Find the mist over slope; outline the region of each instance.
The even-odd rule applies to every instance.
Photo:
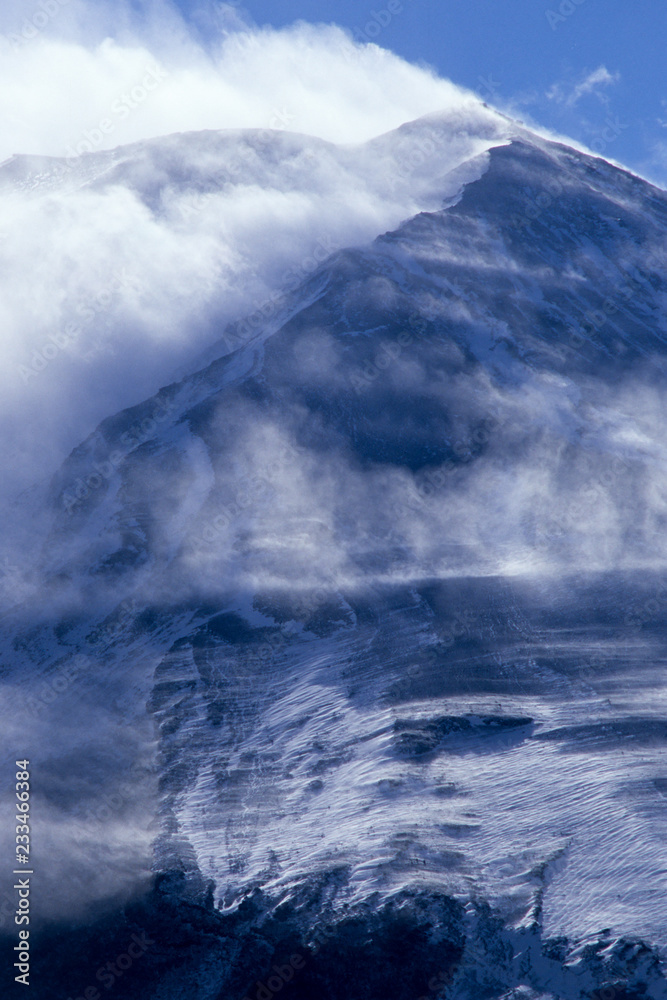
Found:
[[[150,395],[181,372],[192,371],[229,322],[247,317],[252,331],[273,318],[285,293],[293,290],[338,248],[363,244],[421,210],[437,209],[460,189],[463,178],[451,172],[510,133],[508,121],[464,95],[457,107],[361,145],[338,145],[286,131],[286,121],[274,120],[271,128],[178,134],[107,151],[71,153],[64,157],[14,156],[0,167],[0,190],[3,330],[0,434],[10,456],[2,494],[8,497],[56,468],[75,444],[90,433],[101,419]]]
[[[83,558],[91,573],[118,557],[119,522],[131,494],[159,535],[145,539],[129,562],[147,576],[169,550],[167,573],[188,592],[193,575],[205,591],[210,572],[217,588],[222,564],[232,586],[318,584],[326,578],[363,584],[369,573],[390,580],[459,573],[662,567],[664,560],[660,529],[664,515],[664,452],[660,435],[666,327],[663,236],[667,219],[665,195],[631,175],[552,143],[522,138],[491,150],[488,169],[445,211],[420,214],[366,247],[337,251],[285,297],[270,319],[256,316],[228,326],[209,366],[169,387],[140,407],[108,420],[67,461],[50,489],[65,560],[71,562],[72,544],[87,545],[86,524],[95,523],[93,548]],[[51,571],[61,570],[57,535],[50,546]],[[253,496],[233,514],[239,483]],[[239,558],[229,565],[229,545],[242,532]]]
[[[262,277],[264,290],[280,286],[275,249],[284,245],[291,275],[279,300],[250,312],[243,283],[236,304],[212,281],[204,335],[187,346],[207,350],[205,363],[140,404],[106,417],[25,509],[45,526],[38,560],[9,588],[3,660],[8,743],[20,733],[33,745],[44,859],[41,917],[57,934],[87,920],[82,953],[146,925],[160,942],[124,986],[128,996],[170,997],[249,995],[292,953],[303,955],[306,969],[284,988],[294,997],[588,997],[605,986],[620,1000],[664,996],[664,742],[665,494],[664,403],[667,195],[639,178],[478,108],[475,119],[455,114],[422,120],[351,151],[292,135],[212,134],[173,137],[86,159],[76,197],[129,200],[155,225],[167,225],[172,204],[206,198],[201,226],[225,226],[248,174],[224,187],[239,155],[290,220],[305,181],[317,207],[295,233],[277,209]],[[19,160],[4,166],[9,191],[48,177],[65,200],[63,164]],[[310,218],[331,220],[341,245],[319,262]],[[77,973],[83,989],[95,971],[89,958]],[[314,266],[295,264],[304,245]],[[191,322],[186,299],[177,322]],[[170,308],[179,295],[164,281]]]

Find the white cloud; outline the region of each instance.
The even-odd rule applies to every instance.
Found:
[[[7,467],[3,489],[11,491],[55,470],[64,456],[106,416],[143,399],[193,364],[221,335],[227,323],[271,306],[276,293],[305,276],[336,247],[364,244],[419,211],[438,209],[449,190],[446,173],[503,138],[506,125],[472,95],[374,45],[360,45],[335,26],[299,24],[281,31],[245,27],[231,8],[215,41],[206,49],[164,3],[146,7],[141,25],[126,8],[45,0],[46,7],[18,4],[3,10],[4,49],[0,63],[0,112],[6,125],[0,138],[0,157],[26,153],[0,167],[0,389],[0,436]],[[431,111],[439,116],[387,139],[380,135]],[[124,145],[177,132],[209,131],[129,149]],[[36,11],[55,11],[43,28]],[[258,129],[243,137],[239,128]]]
[[[580,82],[573,86],[562,82],[554,83],[547,94],[548,98],[568,107],[574,107],[582,97],[588,94],[595,94],[600,97],[599,90],[620,81],[620,73],[610,73],[604,65],[600,65],[597,69],[587,74]]]
[[[216,44],[207,51],[172,18],[141,29],[133,38],[125,31],[91,41],[52,36],[47,29],[16,46],[17,33],[6,28],[0,73],[0,113],[5,124],[0,142],[0,159],[17,152],[60,155],[107,119],[112,126],[95,148],[110,149],[120,144],[179,131],[228,128],[268,127],[278,112],[287,115],[290,129],[338,142],[359,142],[425,114],[461,103],[462,89],[372,44],[358,46],[340,27],[300,23],[281,31],[264,28],[221,32]],[[141,88],[145,75],[153,69],[160,82],[138,101],[131,101],[132,90]],[[53,27],[63,28],[67,9],[53,19]],[[125,106],[131,113],[119,113],[118,107]]]

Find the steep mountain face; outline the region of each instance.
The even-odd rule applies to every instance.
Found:
[[[282,536],[276,579],[304,581],[304,572],[320,582],[323,569],[298,563],[307,552],[304,524],[331,571],[354,582],[366,579],[365,559],[392,560],[388,578],[418,574],[529,569],[662,565],[661,399],[665,333],[665,195],[629,174],[555,144],[525,139],[493,150],[485,176],[467,187],[459,203],[439,213],[421,214],[364,250],[338,251],[282,303],[282,310],[257,334],[244,320],[224,332],[225,349],[238,348],[145,404],[108,421],[70,459],[55,482],[52,499],[58,521],[51,568],[61,567],[57,539],[65,539],[64,568],[73,542],[86,545],[85,526],[94,524],[95,542],[84,561],[99,574],[106,563],[151,563],[168,548],[180,572],[194,547],[213,560],[230,522],[249,510],[241,556],[225,570],[253,588],[255,563],[266,582],[273,537]],[[157,535],[136,540],[134,556],[118,546],[119,518],[127,515],[130,493],[149,515],[167,501],[150,496],[156,475],[176,486],[151,528]],[[288,517],[298,518],[296,542],[290,546]],[[120,483],[128,498],[111,500]],[[298,495],[297,474],[310,488]]]
[[[367,246],[334,252],[270,312],[226,327],[216,359],[142,404],[106,420],[69,458],[49,487],[49,533],[33,595],[6,614],[7,687],[17,703],[16,726],[43,743],[36,778],[54,864],[51,894],[69,873],[69,891],[43,905],[57,934],[70,918],[89,921],[58,973],[83,991],[103,939],[107,952],[142,927],[157,942],[123,985],[126,997],[247,997],[414,998],[664,998],[665,880],[662,852],[667,814],[663,691],[666,497],[663,404],[667,333],[667,196],[636,176],[511,125],[512,138],[458,171],[470,183],[442,210],[420,213]],[[136,888],[150,843],[158,880],[144,898],[123,902]],[[90,918],[118,890],[124,909]],[[103,828],[106,872],[97,870]]]
[[[513,127],[507,119],[471,99],[442,114],[429,116],[357,146],[339,146],[308,136],[272,129],[206,131],[166,136],[112,150],[57,157],[17,156],[0,165],[0,298],[3,304],[0,379],[0,433],[8,459],[0,487],[0,503],[57,469],[74,447],[104,418],[153,395],[162,386],[194,371],[232,348],[224,344],[210,354],[211,345],[228,323],[245,318],[249,332],[280,324],[281,296],[294,290],[337,248],[365,245],[379,233],[424,210],[436,210],[468,180],[484,171],[483,152],[507,139]]]

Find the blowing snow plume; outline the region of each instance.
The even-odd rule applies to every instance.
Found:
[[[337,248],[364,243],[421,210],[436,209],[461,183],[444,179],[452,170],[503,137],[506,124],[466,92],[373,46],[359,46],[338,28],[300,25],[279,32],[242,26],[205,52],[171,16],[138,28],[127,13],[114,39],[105,36],[97,7],[82,36],[82,6],[63,7],[43,30],[17,44],[13,10],[4,14],[8,48],[0,72],[6,79],[6,120],[16,125],[4,133],[6,161],[0,170],[0,204],[3,268],[3,404],[0,423],[12,461],[4,491],[12,494],[58,463],[104,416],[140,400],[195,364],[195,359],[218,340],[228,322],[249,316],[254,325],[270,317],[281,294],[294,288]],[[371,143],[365,141],[423,113],[439,111],[440,118]],[[46,87],[51,94],[48,106],[34,97]]]
[[[121,148],[12,157],[0,170],[12,237],[38,275],[31,298],[17,266],[3,301],[26,337],[10,341],[15,409],[5,414],[23,444],[12,487],[43,478],[13,509],[4,582],[2,712],[5,756],[20,742],[34,767],[35,861],[40,870],[38,974],[72,996],[84,993],[136,937],[147,945],[123,976],[123,995],[161,1000],[242,996],[257,1000],[284,988],[297,1000],[367,998],[569,998],[662,999],[664,788],[660,673],[664,650],[664,392],[667,196],[612,164],[539,137],[464,95],[445,109],[379,135],[306,135],[285,129],[220,129],[141,139]],[[335,36],[303,27],[284,33],[254,33],[260,47]],[[175,26],[166,51],[209,63]],[[390,58],[339,37],[363,60]],[[39,253],[27,222],[51,237]]]

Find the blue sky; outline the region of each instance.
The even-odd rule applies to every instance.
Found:
[[[224,24],[226,8],[235,7],[245,19],[258,25],[285,26],[299,19],[311,22],[334,22],[352,31],[357,38],[374,42],[414,62],[426,62],[456,83],[475,89],[488,101],[578,139],[606,156],[619,160],[663,184],[667,184],[667,74],[665,70],[665,43],[667,39],[667,4],[662,0],[499,0],[391,0],[354,0],[250,0],[246,3],[221,4],[204,0],[177,0],[180,11],[206,34],[214,18]]]

